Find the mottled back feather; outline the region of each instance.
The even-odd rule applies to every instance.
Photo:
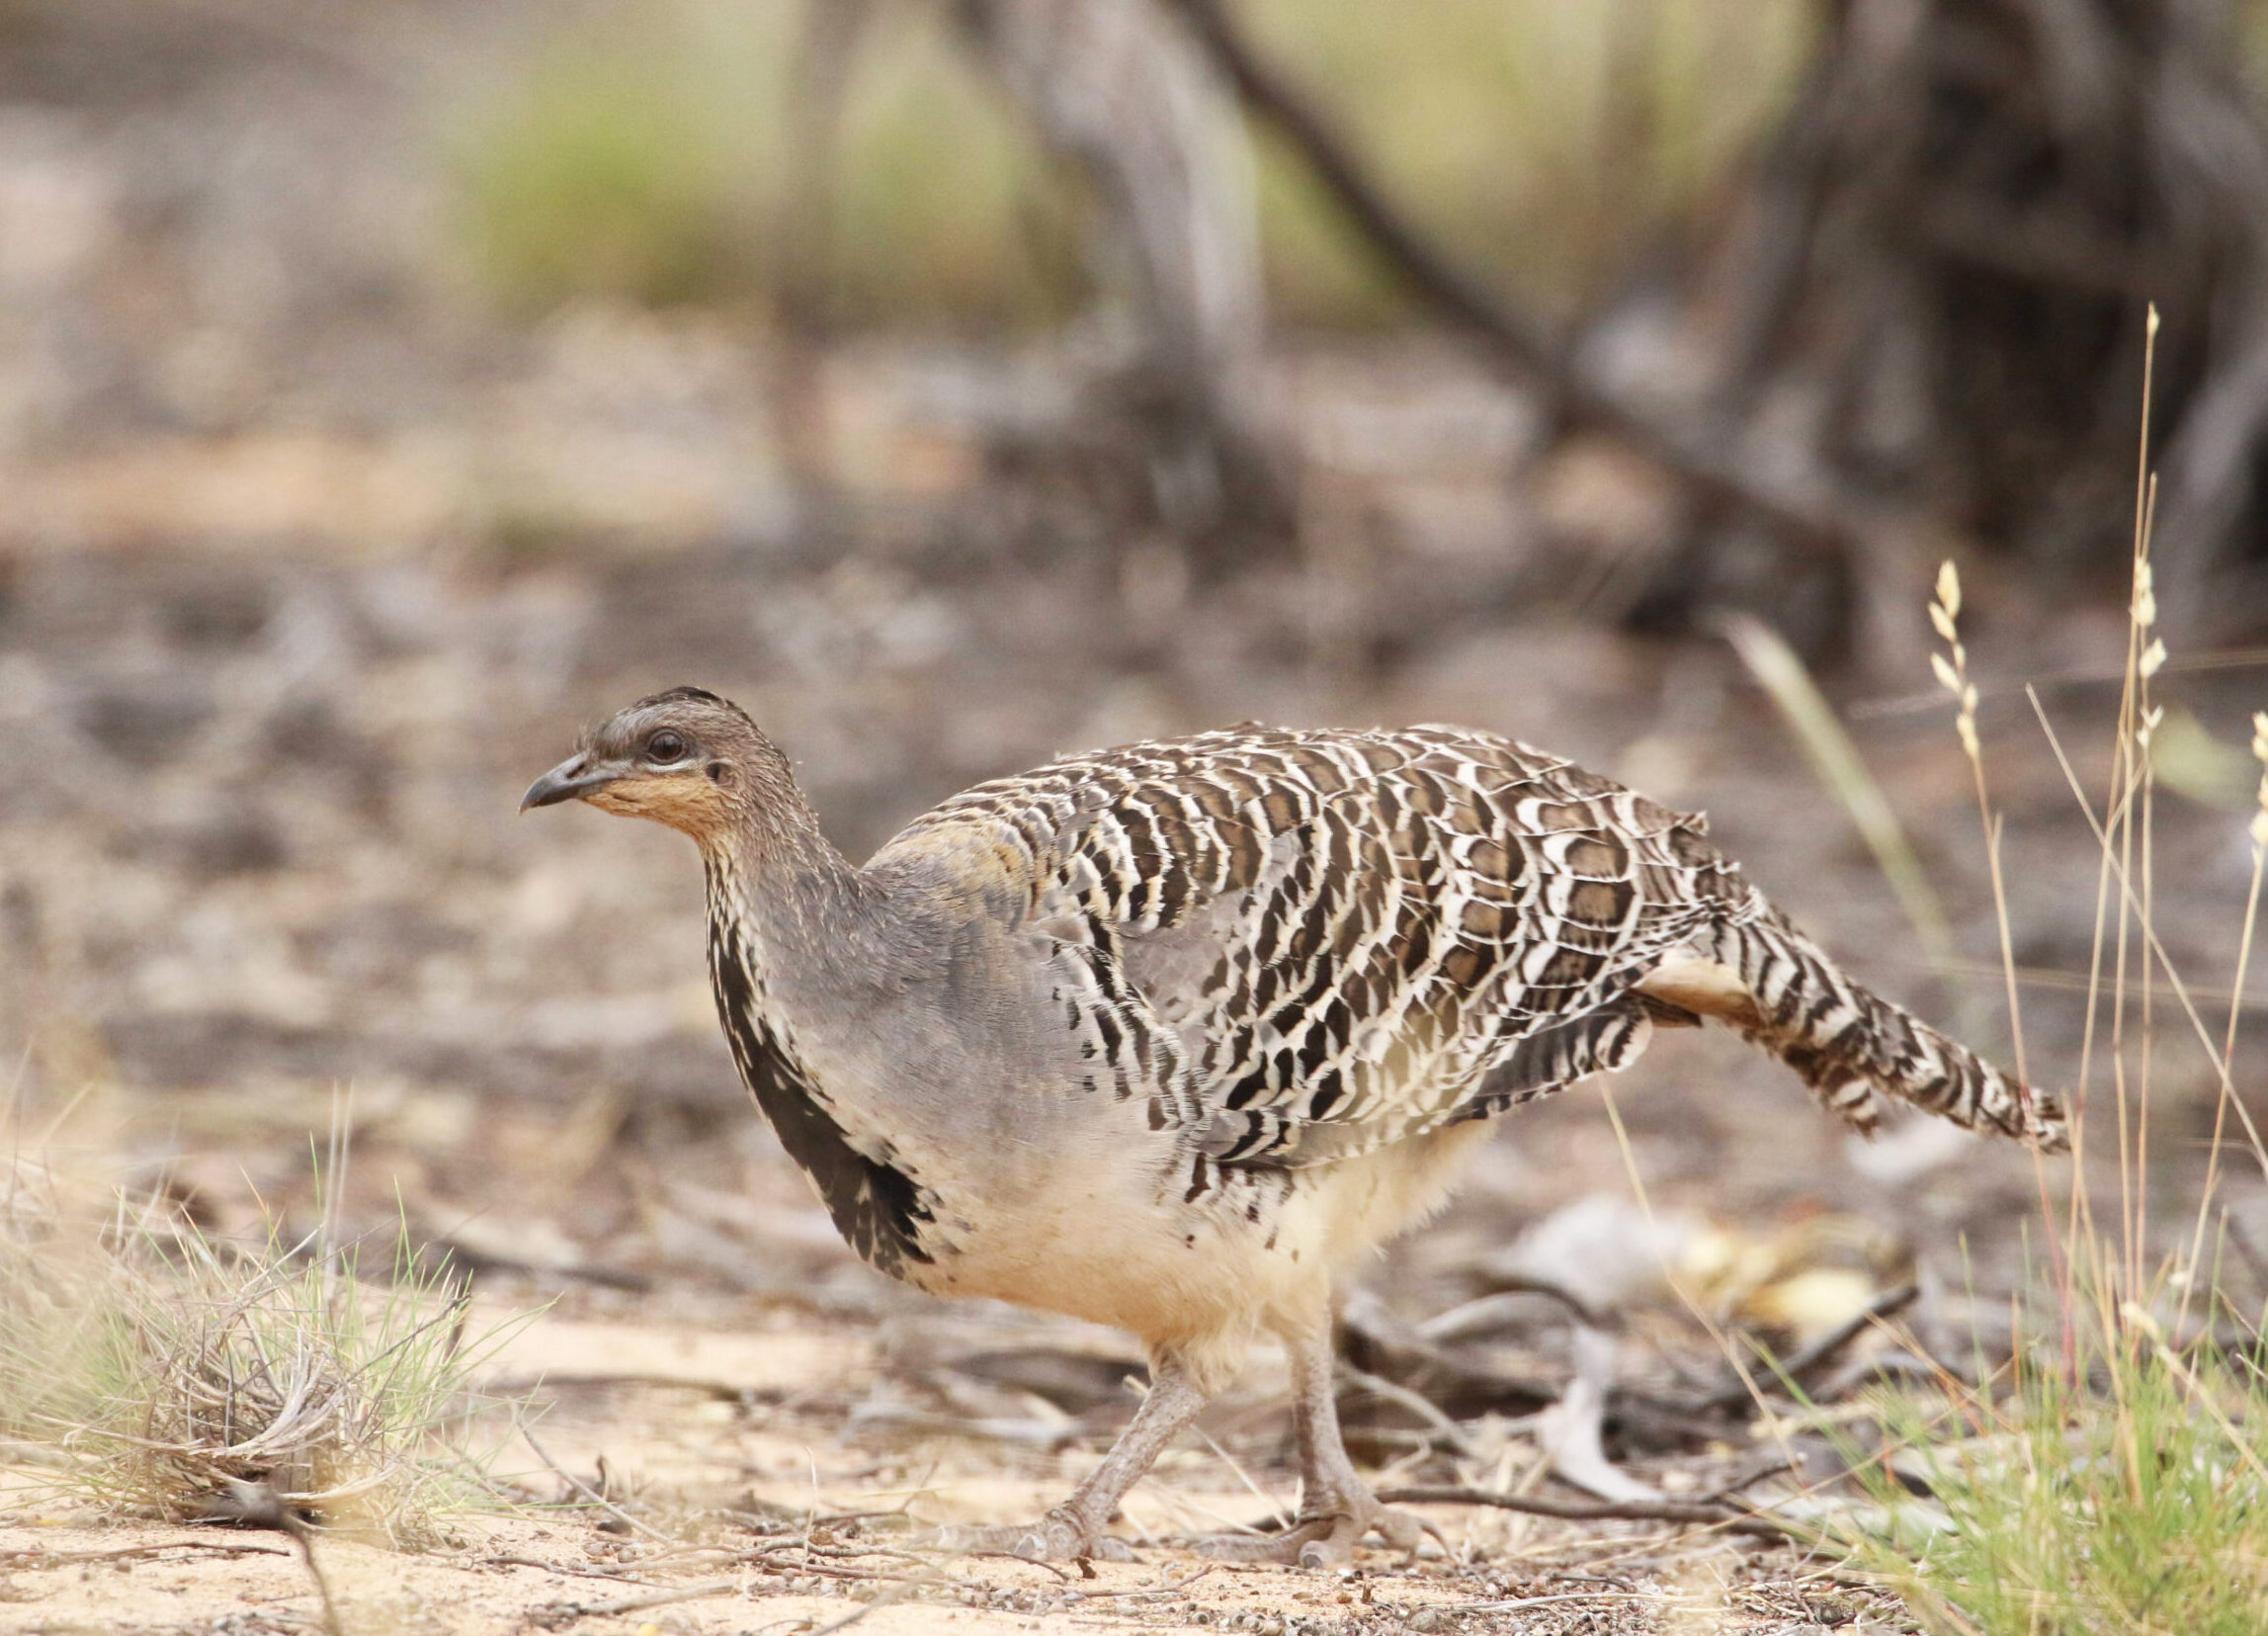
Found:
[[[1055,992],[1097,1092],[1151,1097],[1154,1124],[1183,1127],[1217,1163],[1294,1165],[1349,1156],[1512,1105],[1627,1060],[1651,1024],[1632,986],[1671,948],[1709,927],[1758,910],[1755,893],[1704,838],[1704,825],[1544,752],[1484,733],[1435,727],[1373,732],[1288,732],[1249,727],[1073,758],[965,792],[915,822],[903,838],[935,843],[942,825],[971,825],[1030,861],[1030,924],[1052,942],[1062,979]]]
[[[1751,987],[1731,1008],[1706,1011],[1780,1054],[1846,1119],[1872,1129],[1878,1087],[1969,1125],[1980,1122],[2056,1142],[2058,1110],[1905,1013],[1850,982],[1780,916],[1706,836],[1705,818],[1673,812],[1542,750],[1482,732],[1438,726],[1376,732],[1296,732],[1246,727],[1074,757],[965,792],[919,819],[899,838],[919,847],[959,825],[1021,861],[1030,881],[1029,926],[1048,941],[1061,1020],[1083,1064],[1082,1090],[1149,1100],[1151,1126],[1187,1133],[1202,1188],[1206,1165],[1296,1167],[1346,1158],[1506,1108],[1633,1060],[1657,1020],[1698,1021],[1693,1010],[1637,987],[1674,956],[1722,961]]]

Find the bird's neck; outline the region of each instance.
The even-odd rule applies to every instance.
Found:
[[[721,936],[762,967],[805,971],[832,966],[857,938],[871,896],[859,872],[824,836],[800,796],[750,818],[703,849],[713,937]]]
[[[882,911],[872,885],[810,826],[789,846],[776,834],[745,838],[742,845],[706,847],[712,978],[720,1020],[740,1074],[788,1154],[807,1173],[843,1237],[863,1258],[886,1273],[904,1277],[933,1258],[922,1232],[935,1218],[932,1200],[874,1137],[858,1091],[869,1076],[828,1072],[842,1065],[845,1018],[861,1015],[862,985],[874,983]]]

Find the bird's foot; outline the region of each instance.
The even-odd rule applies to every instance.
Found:
[[[1375,1532],[1388,1548],[1400,1552],[1405,1561],[1413,1561],[1425,1536],[1440,1538],[1438,1529],[1419,1515],[1382,1506],[1367,1494],[1331,1505],[1327,1509],[1303,1515],[1283,1533],[1264,1536],[1213,1536],[1200,1541],[1197,1548],[1204,1554],[1230,1560],[1284,1563],[1309,1569],[1336,1567],[1350,1562],[1358,1545]]]
[[[959,1554],[1005,1554],[1035,1561],[1136,1561],[1134,1551],[1126,1542],[1084,1523],[1067,1507],[1055,1507],[1034,1522],[1008,1525],[945,1527],[920,1542],[925,1546]]]

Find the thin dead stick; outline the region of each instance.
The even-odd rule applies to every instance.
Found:
[[[580,1577],[620,1584],[653,1584],[624,1570],[608,1571],[519,1555],[505,1554],[488,1556],[476,1559],[483,1566],[522,1567],[568,1577]]]
[[[1675,1598],[1658,1592],[1609,1592],[1567,1593],[1529,1597],[1465,1604],[1456,1609],[1457,1613],[1510,1612],[1555,1604],[1612,1601],[1668,1603]]]
[[[675,1603],[734,1593],[740,1589],[739,1581],[714,1581],[696,1586],[656,1591],[645,1594],[602,1603],[567,1603],[555,1611],[579,1618],[609,1617]]]
[[[59,1566],[108,1561],[143,1559],[176,1550],[194,1550],[229,1555],[263,1554],[289,1556],[295,1554],[291,1548],[262,1544],[193,1540],[184,1540],[91,1552],[56,1552],[39,1549],[19,1551],[0,1551],[0,1564],[15,1569],[37,1571],[43,1565]]]
[[[1067,1585],[1072,1577],[1059,1567],[1044,1560],[1025,1557],[1010,1551],[984,1550],[972,1550],[955,1553],[959,1557],[970,1559],[996,1559],[1042,1569],[1053,1574],[1059,1580]]]
[[[2268,1150],[2251,1116],[2235,1095],[2228,1064],[2204,1021],[2187,987],[2152,926],[2144,921],[2141,929],[2150,951],[2154,954],[2220,1080],[2220,1091],[2238,1116],[2264,1174],[2268,1174]],[[2110,842],[2088,804],[2071,763],[2037,696],[2029,691],[2036,714],[2068,784],[2107,858],[2111,857]],[[2139,912],[2139,904],[2125,866],[2114,860],[2109,866],[2119,885],[2123,902],[2129,909]]]
[[[800,1549],[813,1556],[845,1560],[878,1556],[926,1565],[930,1559],[915,1551],[872,1543],[842,1544],[831,1545],[816,1543],[806,1539],[801,1541],[776,1539],[763,1549],[776,1551],[782,1549]]]
[[[1544,1496],[1511,1494],[1463,1486],[1415,1486],[1379,1490],[1376,1498],[1387,1505],[1470,1505],[1571,1520],[1647,1520],[1725,1527],[1765,1534],[1802,1544],[1811,1543],[1811,1536],[1757,1512],[1722,1503],[1659,1501],[1603,1502],[1561,1500]]]
[[[1448,1440],[1457,1451],[1468,1458],[1479,1458],[1479,1451],[1469,1433],[1442,1410],[1414,1390],[1342,1362],[1338,1370],[1344,1377],[1367,1392],[1415,1414]]]
[[[1707,1501],[1732,1505],[1734,1496],[1744,1489],[1767,1478],[1785,1474],[1797,1470],[1784,1456],[1772,1456],[1755,1467],[1721,1485],[1703,1498]]]
[[[748,1553],[744,1560],[747,1564],[785,1573],[804,1574],[847,1581],[870,1582],[892,1582],[911,1579],[918,1583],[926,1583],[917,1576],[909,1576],[836,1565],[820,1560],[785,1558],[769,1553],[758,1551]]]
[[[1181,1579],[1152,1587],[1138,1587],[1116,1591],[1082,1592],[1077,1593],[1083,1602],[1116,1598],[1174,1594],[1215,1571],[1218,1564],[1209,1564],[1193,1571]]]
[[[1766,1357],[1777,1376],[1794,1383],[1846,1346],[1861,1334],[1898,1313],[1919,1297],[1919,1284],[1909,1281],[1881,1294],[1844,1322],[1783,1359]],[[1726,1383],[1684,1407],[1689,1413],[1737,1407],[1747,1398],[1750,1389],[1746,1378]]]
[[[524,1424],[520,1428],[520,1435],[550,1471],[592,1503],[597,1505],[628,1526],[662,1544],[675,1545],[677,1541],[643,1523],[560,1465],[537,1440],[531,1427]]]

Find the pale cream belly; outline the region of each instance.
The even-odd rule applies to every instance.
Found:
[[[1468,1154],[1488,1132],[1475,1121],[1353,1159],[1291,1172],[1263,1172],[1246,1195],[1228,1189],[1211,1199],[1160,1198],[1158,1168],[1134,1153],[1091,1165],[1063,1164],[1039,1197],[1018,1202],[1011,1227],[970,1218],[958,1250],[919,1270],[914,1282],[933,1293],[993,1298],[1129,1331],[1154,1349],[1218,1354],[1229,1375],[1255,1331],[1302,1326],[1327,1302],[1333,1274],[1439,1206]]]

